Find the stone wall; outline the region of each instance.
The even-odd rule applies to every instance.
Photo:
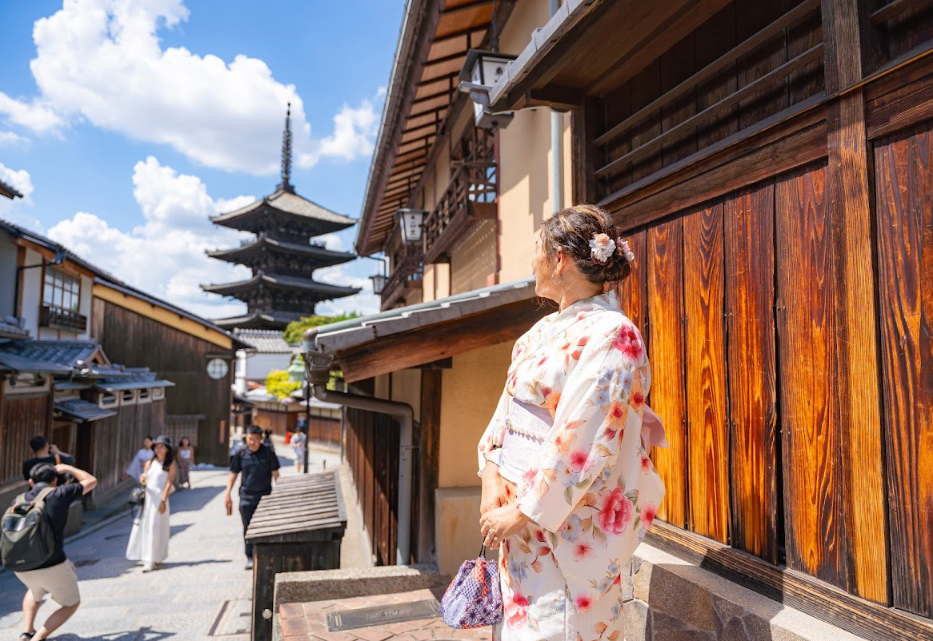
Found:
[[[855,641],[861,638],[754,592],[711,572],[643,543],[638,549],[627,571],[623,573],[623,589],[626,641]]]

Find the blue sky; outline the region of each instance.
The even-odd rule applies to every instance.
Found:
[[[39,230],[127,281],[201,314],[217,317],[241,312],[242,304],[201,293],[196,285],[242,277],[245,270],[203,257],[204,249],[236,243],[238,233],[210,226],[207,216],[272,192],[279,179],[279,152],[286,102],[292,101],[296,151],[292,181],[299,193],[337,212],[358,218],[404,5],[404,0],[251,0],[35,0],[2,4],[0,24],[0,179],[17,186],[26,199],[0,203],[0,217]],[[365,295],[319,306],[319,313],[349,310],[371,312],[378,306],[364,277],[374,272],[376,263],[364,259],[319,275],[323,279],[366,287]],[[331,247],[351,250],[355,228],[325,239]]]

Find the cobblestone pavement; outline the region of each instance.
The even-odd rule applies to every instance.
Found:
[[[66,543],[66,554],[77,566],[82,602],[80,610],[52,637],[64,641],[157,641],[165,639],[180,641],[215,639],[219,641],[248,641],[252,573],[245,571],[241,523],[238,513],[226,517],[222,496],[228,473],[222,468],[192,471],[192,489],[174,493],[171,497],[171,538],[168,558],[160,570],[146,574],[124,558],[131,522],[128,511],[88,533],[81,533]],[[3,571],[0,575],[0,641],[18,640],[22,622],[21,607],[24,588],[12,573]],[[310,472],[321,471],[325,459],[329,470],[339,465],[339,455],[312,450]],[[47,602],[40,610],[37,623],[41,623],[58,606]],[[283,473],[294,474],[291,460],[282,459]],[[284,448],[278,448],[281,456],[289,451]]]

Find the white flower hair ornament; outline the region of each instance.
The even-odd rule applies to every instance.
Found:
[[[592,257],[594,261],[600,264],[605,264],[616,251],[616,242],[604,233],[595,233],[589,243]]]
[[[627,241],[617,238],[615,242],[628,262],[633,262],[635,257]]]

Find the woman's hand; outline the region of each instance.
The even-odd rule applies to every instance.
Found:
[[[491,549],[498,549],[503,540],[517,533],[532,520],[519,510],[516,504],[495,508],[484,514],[480,519],[481,531],[484,537],[484,545]]]
[[[165,499],[162,499],[159,506],[159,512],[160,514],[164,514],[167,508],[167,504]]]
[[[507,504],[507,496],[504,485],[498,471],[498,466],[493,463],[487,463],[483,473],[482,484],[482,495],[480,509],[482,516],[491,510]]]

